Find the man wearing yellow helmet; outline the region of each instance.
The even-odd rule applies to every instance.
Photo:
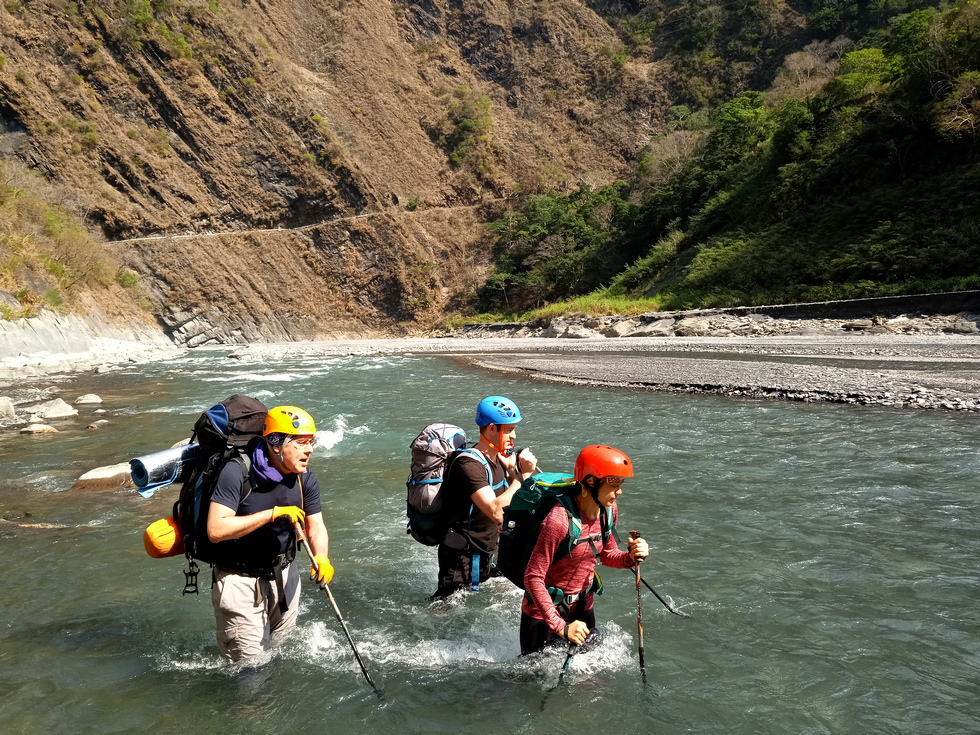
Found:
[[[328,558],[328,535],[322,516],[318,478],[306,469],[316,441],[316,425],[308,412],[294,406],[278,406],[268,411],[262,439],[249,449],[251,469],[246,478],[237,462],[228,462],[220,473],[212,496],[207,525],[208,535],[225,563],[216,563],[213,573],[212,600],[215,612],[219,650],[231,662],[261,654],[296,625],[301,580],[294,564],[296,541],[293,523],[305,523],[305,532],[320,571],[317,583],[329,583],[334,573]]]

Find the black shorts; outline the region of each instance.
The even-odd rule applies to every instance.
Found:
[[[560,641],[564,642],[562,638],[552,631],[543,620],[535,618],[522,611],[520,629],[520,636],[521,654],[524,655],[540,651],[552,641]],[[580,612],[571,612],[567,617],[563,617],[567,622],[578,621],[584,622],[591,632],[595,627],[595,618],[594,607]]]

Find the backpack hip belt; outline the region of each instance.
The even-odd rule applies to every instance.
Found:
[[[278,595],[278,606],[282,614],[288,611],[288,600],[285,593],[284,571],[288,568],[292,561],[288,555],[284,553],[277,556],[273,564],[273,572],[265,573],[251,573],[220,565],[214,565],[213,569],[220,572],[258,580],[275,581]]]

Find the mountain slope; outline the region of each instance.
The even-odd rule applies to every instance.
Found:
[[[157,315],[178,332],[179,314],[195,313],[210,338],[228,338],[243,329],[273,339],[356,330],[361,325],[393,330],[398,323],[431,317],[456,296],[472,291],[488,262],[482,227],[469,211],[459,217],[462,227],[446,227],[444,216],[426,214],[427,209],[498,203],[512,192],[574,187],[583,181],[600,183],[623,174],[650,133],[660,128],[668,102],[653,63],[620,63],[608,53],[619,42],[607,23],[578,2],[426,2],[415,4],[129,0],[84,3],[39,0],[1,5],[0,131],[2,151],[79,192],[89,221],[110,240],[177,234],[246,231],[319,225],[316,245],[284,244],[281,234],[251,233],[247,245],[211,253],[214,244],[192,238],[125,242],[112,251],[140,277]],[[339,308],[312,310],[282,297],[296,288],[296,277]],[[217,292],[199,274],[225,270],[262,274],[262,279],[237,281]],[[250,300],[253,295],[281,309],[281,318],[266,326]],[[329,262],[296,273],[289,260]],[[371,213],[370,224],[351,229],[349,217]]]

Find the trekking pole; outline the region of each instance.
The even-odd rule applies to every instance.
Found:
[[[568,645],[567,652],[564,663],[561,669],[557,682],[546,691],[539,708],[541,712],[544,712],[548,701],[553,692],[557,690],[563,683],[570,664],[571,659],[577,647],[576,644],[570,641]]]
[[[559,676],[558,685],[562,683],[567,672],[572,657],[577,646],[574,642],[569,642],[566,657]]]
[[[664,606],[669,612],[682,617],[689,618],[690,616],[673,608],[644,578],[642,582],[656,597]]]
[[[380,700],[383,696],[383,692],[376,686],[366,668],[358,652],[357,648],[338,607],[328,585],[324,583],[318,583],[326,593],[335,613],[336,617],[344,632],[363,675]],[[319,577],[319,566],[310,548],[305,534],[299,522],[295,522],[294,527],[298,541],[302,543],[314,569]]]
[[[644,632],[642,622],[640,582],[641,584],[640,561],[637,561],[634,569],[636,578],[636,594],[637,616],[638,644],[639,664],[643,681],[646,682],[645,662],[644,653]],[[637,539],[641,536],[638,531],[632,530],[628,533],[632,539]]]

